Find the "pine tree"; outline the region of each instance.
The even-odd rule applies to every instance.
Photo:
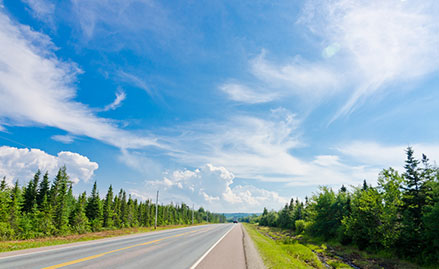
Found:
[[[43,203],[44,197],[46,197],[46,201],[49,197],[49,176],[47,170],[43,177],[43,179],[39,185],[37,196],[37,203],[41,210],[41,208]]]
[[[114,214],[113,207],[113,195],[112,186],[110,185],[104,202],[103,213],[103,226],[108,228],[112,228],[113,226],[113,218]]]
[[[54,208],[54,213],[53,218],[54,224],[57,230],[58,234],[65,234],[69,232],[68,225],[69,212],[67,194],[68,196],[68,176],[64,167],[59,170],[56,181],[58,185],[54,189],[54,193],[51,194],[53,199],[55,199]]]
[[[4,177],[0,184],[0,239],[2,240],[6,240],[11,239],[14,233],[13,229],[11,229],[9,221],[9,216],[11,201],[10,202],[11,196],[11,191],[6,182],[6,178]]]
[[[9,223],[11,228],[14,232],[15,234],[19,234],[20,229],[19,225],[20,221],[22,204],[22,198],[21,191],[18,184],[18,180],[17,180],[11,192],[11,195],[9,209]]]
[[[86,202],[86,193],[84,192],[78,197],[78,201],[77,201],[73,210],[70,217],[70,224],[73,231],[73,232],[81,234],[86,232],[89,231],[89,222],[85,212]]]
[[[102,208],[101,203],[97,189],[97,183],[95,182],[93,186],[92,192],[90,198],[89,196],[88,202],[86,208],[86,215],[89,220],[93,231],[97,231],[101,229],[102,225]]]
[[[53,217],[52,210],[51,206],[48,200],[48,196],[46,193],[43,198],[40,207],[40,217],[39,215],[40,222],[39,224],[40,230],[43,235],[48,236],[53,235],[56,231],[53,221]]]
[[[29,181],[24,193],[24,198],[23,211],[27,213],[31,212],[32,209],[37,202],[37,191],[39,180],[41,173],[39,169],[34,176],[34,179]]]

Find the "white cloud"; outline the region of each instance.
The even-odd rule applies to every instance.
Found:
[[[0,119],[4,125],[27,126],[50,126],[65,130],[71,134],[87,136],[121,148],[138,148],[157,144],[154,138],[140,137],[120,129],[108,119],[97,117],[89,107],[74,100],[76,93],[75,83],[76,77],[81,71],[75,64],[60,61],[53,53],[54,45],[46,35],[33,31],[29,27],[14,23],[0,10]]]
[[[117,74],[120,80],[121,80],[128,83],[133,85],[143,90],[148,93],[149,96],[153,97],[155,94],[147,84],[146,82],[137,76],[123,71],[119,71]]]
[[[393,158],[384,152],[376,151],[377,147],[367,144],[361,147],[347,144],[343,147],[327,148],[334,153],[330,155],[316,155],[310,159],[300,157],[295,153],[299,148],[304,147],[298,127],[300,122],[295,115],[282,108],[272,111],[271,115],[264,119],[246,116],[235,116],[222,123],[212,123],[177,127],[183,133],[173,138],[161,138],[170,144],[170,148],[175,149],[169,154],[179,162],[196,168],[199,163],[214,163],[220,166],[225,167],[237,177],[241,179],[253,180],[257,185],[259,181],[268,182],[276,182],[290,187],[299,186],[310,186],[329,185],[333,186],[350,185],[358,185],[365,179],[369,182],[375,182],[381,169],[388,167],[389,160]],[[401,147],[390,154],[396,158],[404,159],[404,147]]]
[[[301,145],[297,129],[298,119],[284,108],[272,110],[267,120],[248,116],[235,116],[222,123],[213,123],[178,127],[182,134],[174,138],[167,138],[170,147],[177,150],[169,154],[182,162],[195,167],[200,163],[214,163],[228,168],[239,178],[261,179],[269,181],[274,180],[290,181],[292,175],[301,175],[306,174],[309,168],[307,164],[289,153],[290,150]]]
[[[257,79],[259,86],[251,88],[240,83],[225,83],[219,87],[223,92],[227,93],[229,98],[234,101],[252,104],[268,102],[292,95],[316,99],[327,95],[332,94],[338,90],[339,82],[338,75],[329,67],[321,63],[314,63],[308,62],[298,57],[287,63],[279,64],[267,60],[265,50],[261,54],[250,61],[250,73]]]
[[[337,50],[333,52],[338,54],[339,59],[334,69],[347,75],[349,82],[348,88],[353,89],[351,96],[345,104],[338,112],[333,119],[351,112],[360,103],[372,95],[385,90],[389,84],[410,81],[429,74],[438,69],[439,52],[437,48],[439,44],[439,22],[437,18],[439,7],[435,1],[382,1],[378,0],[370,1],[335,0],[331,1],[309,1],[300,22],[308,26],[313,33],[321,38],[323,43],[330,44],[337,44]]]
[[[409,145],[384,145],[376,142],[366,141],[355,141],[342,146],[336,147],[339,152],[355,162],[370,166],[383,168],[392,167],[399,170],[403,168],[406,157],[405,151]],[[435,144],[413,144],[412,147],[415,152],[415,158],[421,159],[423,153],[432,161],[439,161],[439,145]]]
[[[162,166],[158,161],[152,158],[146,154],[138,151],[122,149],[118,159],[120,162],[140,172],[142,175],[150,177],[155,177],[161,174],[164,168]]]
[[[75,140],[74,136],[68,135],[55,135],[51,137],[53,140],[61,142],[66,144],[70,144],[71,143]]]
[[[199,169],[191,170],[176,170],[170,173],[165,174],[162,180],[146,181],[146,188],[152,192],[147,194],[142,194],[134,190],[130,192],[138,197],[148,197],[153,198],[155,190],[159,189],[161,192],[161,201],[170,202],[184,202],[188,204],[195,203],[196,206],[203,206],[210,210],[217,212],[260,212],[264,207],[279,209],[287,200],[274,192],[247,185],[237,185],[232,187],[234,175],[224,167],[217,167],[210,164],[207,164]]]
[[[232,100],[250,103],[271,101],[293,95],[302,97],[301,101],[318,101],[325,97],[339,95],[347,96],[347,100],[337,111],[330,122],[354,111],[357,107],[378,94],[389,93],[389,89],[398,89],[397,85],[421,79],[439,70],[439,19],[439,6],[435,0],[410,1],[405,2],[394,0],[385,1],[379,0],[362,1],[352,0],[307,0],[297,26],[304,25],[309,31],[309,40],[318,40],[318,44],[312,44],[311,48],[320,46],[322,59],[305,60],[299,55],[293,55],[293,60],[288,63],[266,59],[265,51],[250,62],[250,72],[257,80],[251,84],[257,86],[257,91],[247,88],[235,88],[229,96]],[[258,94],[268,92],[271,98],[261,98]],[[236,82],[237,85],[247,84]]]
[[[235,83],[227,83],[220,86],[220,90],[227,94],[230,99],[234,101],[252,104],[269,102],[273,100],[277,97],[275,93],[266,92],[262,91],[257,91],[246,86],[241,84]]]
[[[38,168],[43,172],[48,171],[51,177],[55,176],[59,168],[65,165],[71,181],[77,183],[81,180],[87,182],[93,175],[95,170],[98,169],[98,164],[89,160],[87,157],[79,154],[66,151],[59,152],[57,156],[51,155],[39,149],[16,148],[14,147],[2,146],[0,149],[0,177],[6,176],[7,180],[11,184],[13,180],[19,179],[21,183],[25,182],[32,178]]]
[[[126,98],[126,93],[121,89],[123,88],[118,88],[118,90],[116,93],[116,97],[114,101],[110,104],[106,105],[102,110],[103,111],[115,110],[116,109],[122,105],[122,103]]]
[[[52,27],[54,27],[54,23],[53,18],[55,12],[55,8],[56,8],[55,4],[49,0],[22,0],[22,2],[26,3],[29,7],[33,16],[38,19],[49,24]]]
[[[339,84],[337,74],[323,63],[314,63],[308,62],[298,57],[289,63],[283,64],[276,64],[266,60],[265,52],[262,52],[260,55],[251,61],[251,72],[259,79],[265,81],[266,84],[279,89],[276,91],[281,91],[283,96],[294,94],[304,97],[321,97],[334,92]]]
[[[147,49],[151,40],[151,36],[158,37],[160,41],[167,40],[181,28],[181,25],[172,22],[171,17],[168,11],[161,7],[160,1],[146,0],[115,0],[111,1],[105,0],[91,0],[87,1],[73,0],[72,5],[73,14],[76,15],[76,19],[80,25],[80,29],[86,42],[92,41],[93,39],[102,41],[102,37],[106,37],[107,41],[109,36],[117,36],[108,43],[108,46],[101,49],[120,49],[126,46],[131,46],[131,49],[136,49],[140,51]]]

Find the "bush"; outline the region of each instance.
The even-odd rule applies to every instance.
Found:
[[[13,238],[15,234],[14,230],[11,228],[10,227],[8,223],[0,222],[0,239],[3,240],[8,240]]]
[[[297,234],[300,234],[304,232],[305,231],[306,223],[304,220],[296,220],[295,223],[295,230]]]

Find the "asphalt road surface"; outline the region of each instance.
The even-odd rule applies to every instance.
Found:
[[[176,229],[118,237],[45,248],[2,253],[0,257],[0,268],[102,268],[162,268],[166,269],[179,268],[201,268],[204,259],[232,260],[228,256],[233,254],[232,264],[227,265],[227,268],[243,268],[242,262],[243,258],[241,230],[240,225],[232,224],[213,224]],[[234,250],[232,254],[227,253],[229,244]],[[220,264],[213,262],[218,265],[211,267],[225,268]],[[226,251],[217,251],[221,247]]]

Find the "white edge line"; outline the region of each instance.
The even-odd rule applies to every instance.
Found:
[[[230,229],[214,244],[197,260],[190,268],[191,269],[195,269],[199,264],[216,246],[233,228],[235,228],[234,224],[231,229]]]
[[[130,234],[126,235],[121,235],[121,237],[127,237],[125,238],[121,238],[118,236],[104,238],[86,241],[82,241],[71,243],[56,245],[52,245],[55,246],[60,246],[56,248],[38,251],[37,248],[29,248],[30,250],[35,249],[36,251],[14,255],[0,257],[0,260],[17,257],[43,253],[52,251],[61,250],[78,247],[87,246],[98,244],[105,242],[115,242],[123,240],[137,237],[136,234]],[[152,235],[164,233],[171,231],[179,230],[197,227],[202,227],[207,225],[201,225],[197,226],[190,226],[181,228],[171,229],[167,229],[159,231],[155,231],[143,233],[138,233],[139,236],[152,234]],[[98,240],[104,240],[99,242]],[[70,244],[76,244],[74,245],[69,245]],[[85,244],[78,244],[83,243]],[[27,249],[22,249],[25,250]],[[16,250],[19,251],[21,250]]]

